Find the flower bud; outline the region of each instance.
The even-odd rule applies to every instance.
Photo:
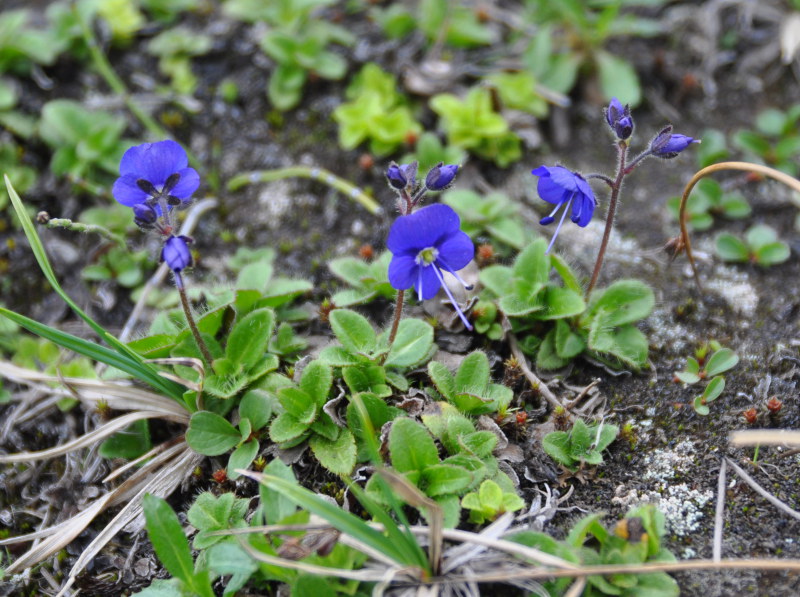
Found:
[[[192,266],[192,257],[187,243],[192,241],[184,236],[170,236],[164,243],[161,254],[161,261],[166,263],[171,270],[177,274],[187,267]]]
[[[670,159],[675,157],[681,152],[694,143],[700,143],[700,140],[680,134],[672,134],[672,126],[667,126],[651,141],[650,148],[650,152],[654,155],[666,159]]]
[[[153,207],[145,203],[141,203],[131,206],[134,213],[135,223],[141,228],[151,228],[157,219],[157,213]]]
[[[627,140],[631,135],[634,127],[634,123],[630,113],[630,105],[623,106],[618,99],[614,96],[605,111],[606,121],[616,136],[620,140]]]
[[[426,177],[425,185],[428,190],[435,191],[440,191],[446,189],[453,181],[459,169],[459,165],[444,165],[442,161],[429,171]]]
[[[402,190],[408,187],[409,185],[413,187],[415,183],[417,167],[417,163],[413,162],[409,164],[401,165],[392,162],[386,172],[387,179],[391,187],[397,190]]]

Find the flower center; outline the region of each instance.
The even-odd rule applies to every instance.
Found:
[[[438,256],[439,252],[437,248],[433,247],[429,247],[420,251],[416,257],[415,261],[418,265],[427,266],[431,265],[435,261]]]

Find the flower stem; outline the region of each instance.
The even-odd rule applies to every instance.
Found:
[[[197,345],[205,360],[207,365],[212,365],[213,358],[200,333],[193,316],[191,310],[182,280],[179,273],[175,273],[176,286],[180,296],[183,309],[189,326],[191,330]]]
[[[592,276],[585,295],[588,299],[597,282],[613,226],[616,208],[619,194],[626,171],[625,165],[627,153],[627,145],[624,141],[620,141],[618,145],[618,151],[619,155],[617,172],[616,177],[611,187],[611,193],[608,208],[605,230],[598,253]]]
[[[126,248],[126,243],[123,237],[101,226],[93,224],[85,224],[80,222],[76,222],[66,218],[53,218],[46,221],[46,227],[51,228],[64,228],[72,231],[86,233],[94,233],[114,243],[123,249]]]
[[[388,346],[391,347],[396,337],[403,310],[405,290],[398,290],[393,320],[388,340]]]

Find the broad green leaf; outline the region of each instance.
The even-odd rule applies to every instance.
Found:
[[[147,420],[141,420],[136,422],[124,430],[117,433],[105,440],[100,446],[98,452],[103,457],[109,459],[123,458],[122,459],[132,460],[141,456],[147,452],[152,448],[152,442],[150,436],[149,425]]]
[[[498,438],[492,431],[478,431],[461,437],[461,443],[466,450],[471,453],[480,458],[486,458],[491,455],[498,442]]]
[[[488,385],[490,380],[490,366],[485,352],[481,350],[470,353],[464,358],[457,371],[454,379],[455,387],[457,392],[466,392],[480,395],[484,392]]]
[[[548,370],[555,369],[559,369],[565,366],[569,363],[569,359],[559,356],[556,345],[556,329],[551,329],[547,334],[541,343],[537,352],[536,361],[536,366],[541,369]]]
[[[247,469],[259,453],[260,446],[259,442],[252,438],[236,448],[230,456],[227,467],[228,475],[229,479],[234,480],[241,475],[235,471],[238,469]]]
[[[521,298],[530,298],[537,294],[542,287],[548,282],[551,265],[549,256],[545,254],[547,246],[545,239],[539,238],[529,245],[517,256],[513,267],[514,285]]]
[[[301,389],[314,399],[317,405],[322,406],[327,402],[327,397],[331,387],[333,379],[330,366],[321,360],[313,360],[303,370],[299,385]]]
[[[435,361],[428,362],[428,373],[438,392],[447,399],[451,399],[456,390],[454,379],[448,368],[442,363]]]
[[[740,262],[746,262],[749,258],[749,250],[742,240],[729,233],[721,233],[716,237],[715,246],[717,254],[725,261]]]
[[[300,423],[306,426],[310,425],[316,418],[321,409],[319,402],[312,396],[298,387],[285,387],[278,390],[278,398],[285,411]]]
[[[511,293],[513,289],[513,279],[514,273],[512,269],[506,266],[498,265],[491,265],[481,270],[479,274],[479,280],[483,285],[498,297]]]
[[[128,343],[128,346],[141,355],[149,359],[165,358],[170,356],[170,351],[175,345],[175,336],[170,334],[158,334],[137,339]]]
[[[695,411],[700,415],[706,416],[710,413],[710,408],[706,405],[704,400],[702,396],[696,396],[693,402],[693,406]]]
[[[273,274],[273,266],[269,261],[251,263],[246,265],[239,271],[236,282],[235,289],[244,290],[252,289],[260,292],[264,291]]]
[[[601,50],[595,54],[599,71],[600,85],[604,95],[608,99],[615,96],[624,104],[629,104],[635,108],[641,101],[641,89],[636,71],[630,62]]]
[[[578,315],[587,308],[581,294],[569,289],[547,284],[539,295],[539,299],[543,305],[543,309],[534,313],[533,318],[543,320],[552,320],[561,319]]]
[[[334,333],[344,348],[353,353],[369,353],[375,348],[376,338],[375,332],[368,320],[354,311],[343,309],[335,309],[330,314],[329,319]]]
[[[760,246],[755,252],[755,258],[758,264],[766,266],[782,263],[788,260],[791,254],[789,246],[782,242],[773,242]]]
[[[713,353],[707,362],[704,369],[707,377],[713,377],[731,369],[739,363],[739,357],[730,348],[721,348]]]
[[[249,391],[243,396],[239,405],[239,413],[241,417],[249,419],[254,430],[257,431],[266,426],[272,416],[273,398],[271,394],[263,390],[258,389],[254,389]]]
[[[648,341],[645,335],[641,331],[631,324],[627,324],[618,328],[612,335],[613,343],[611,348],[607,352],[620,359],[627,364],[637,369],[644,367],[647,363],[648,351]]]
[[[258,361],[267,350],[268,344],[274,330],[275,318],[274,312],[268,308],[261,308],[251,312],[235,324],[229,336],[226,348],[226,357],[247,370]]]
[[[765,225],[757,225],[748,229],[745,235],[746,243],[754,250],[756,250],[762,246],[776,242],[778,239],[777,232],[772,227]]]
[[[356,463],[356,446],[354,437],[348,428],[344,428],[339,431],[338,439],[332,441],[318,434],[312,435],[309,441],[309,445],[316,458],[323,467],[338,475],[350,475]]]
[[[468,471],[460,467],[446,464],[435,464],[425,468],[422,472],[422,489],[428,496],[433,497],[449,494],[457,494],[468,488],[473,483],[473,475]]]
[[[725,379],[721,376],[715,376],[706,387],[702,395],[702,399],[707,403],[716,400],[724,390],[725,386]]]
[[[380,397],[387,397],[391,395],[392,391],[386,383],[386,377],[384,368],[378,365],[360,365],[362,366],[347,367],[342,369],[342,376],[352,393],[368,392],[373,393]]]
[[[176,514],[164,499],[146,493],[142,501],[148,536],[159,559],[169,573],[183,581],[188,586],[192,586],[194,582],[194,566],[188,542]]]
[[[503,493],[501,488],[494,482],[490,480],[484,480],[479,487],[478,495],[481,503],[484,507],[488,507],[491,511],[496,513],[501,509],[503,501]]]
[[[547,454],[561,465],[572,470],[575,468],[575,463],[571,455],[569,434],[561,431],[554,431],[546,435],[542,441],[542,447]]]
[[[555,334],[555,347],[558,357],[565,359],[570,359],[580,354],[586,347],[584,340],[578,334],[574,333],[567,322],[563,318],[556,321]]]
[[[192,415],[186,435],[186,441],[193,450],[201,454],[209,456],[216,456],[225,453],[238,444],[241,438],[240,432],[224,418],[214,413],[207,411],[198,411]]]
[[[528,298],[524,298],[516,294],[508,294],[500,298],[499,305],[500,309],[509,317],[521,317],[541,310],[545,307],[540,296],[535,295]]]
[[[648,316],[654,307],[655,299],[652,289],[641,281],[635,280],[620,280],[607,287],[591,305],[590,314],[594,314],[601,310],[605,310],[607,314],[604,325],[613,327],[638,321]]]
[[[550,254],[551,266],[555,269],[564,282],[565,287],[582,296],[583,290],[575,273],[564,259],[558,255],[554,254]]]
[[[405,369],[419,365],[424,362],[430,353],[434,336],[433,328],[427,323],[419,319],[405,318],[400,321],[397,333],[386,360],[384,366]]]
[[[354,354],[344,347],[336,346],[328,346],[322,350],[319,356],[319,360],[323,361],[334,367],[345,367],[353,365],[357,365],[365,362],[366,358]]]
[[[596,442],[595,449],[600,452],[601,452],[616,439],[619,433],[619,428],[614,425],[604,423],[600,430],[599,439],[596,434],[596,426],[592,426],[592,430],[595,434]]]
[[[235,497],[234,493],[223,493],[218,497],[209,492],[204,492],[197,497],[187,513],[188,522],[200,531],[215,530],[226,528],[233,509]]]
[[[307,432],[309,425],[300,422],[289,413],[282,413],[273,419],[269,431],[270,439],[276,443],[282,443],[291,441],[297,439]]]
[[[422,425],[409,418],[397,418],[393,423],[389,435],[389,448],[392,465],[397,471],[404,473],[416,471],[420,472],[428,467],[439,463],[438,451],[430,434]]]
[[[264,518],[267,524],[276,524],[287,517],[293,515],[297,509],[295,501],[286,496],[284,492],[274,490],[267,485],[262,483],[259,488],[260,492],[261,508]],[[296,484],[296,480],[291,468],[282,463],[277,457],[264,468],[264,473],[273,477],[279,478],[287,482]]]
[[[258,570],[258,564],[256,560],[249,556],[239,544],[226,542],[214,545],[208,549],[207,558],[209,570],[214,574],[222,576],[231,576],[225,586],[225,596],[229,597],[233,595],[243,587],[252,574]]]

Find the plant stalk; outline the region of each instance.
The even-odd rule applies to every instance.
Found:
[[[396,337],[403,310],[405,290],[398,290],[393,320],[389,336],[388,343],[390,349]]]
[[[211,366],[213,362],[213,358],[200,333],[193,316],[191,310],[182,280],[180,274],[176,272],[175,277],[176,286],[178,290],[186,319],[197,345],[205,360],[207,365]]]
[[[625,166],[628,146],[623,140],[618,143],[618,153],[619,153],[617,174],[611,188],[611,193],[608,208],[605,230],[598,253],[592,276],[588,287],[585,296],[588,299],[597,282],[604,258],[614,221],[615,213],[619,195],[626,170]]]

